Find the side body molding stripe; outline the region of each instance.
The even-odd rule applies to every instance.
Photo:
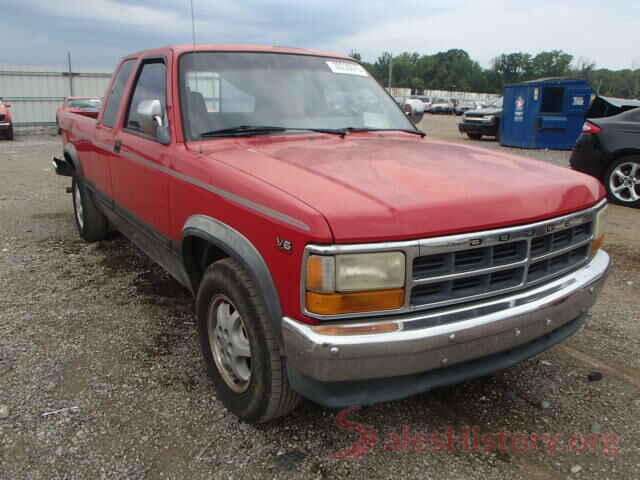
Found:
[[[186,252],[184,239],[189,236],[195,236],[207,240],[218,247],[245,267],[259,288],[268,311],[273,332],[284,356],[284,346],[282,338],[282,310],[278,293],[269,269],[263,257],[252,243],[242,234],[228,225],[205,215],[194,215],[189,218],[184,225],[182,239],[182,258],[187,258],[188,252]]]
[[[121,154],[134,161],[149,167],[157,169],[166,174],[216,194],[233,202],[254,210],[258,212],[304,231],[309,231],[312,229],[308,225],[300,220],[273,209],[267,206],[242,197],[236,194],[175,171],[175,170],[159,165],[123,148]]]

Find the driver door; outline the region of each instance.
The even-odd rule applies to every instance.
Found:
[[[116,144],[119,154],[114,160],[111,171],[114,198],[130,221],[152,234],[154,230],[168,235],[169,229],[169,177],[167,173],[170,163],[171,143],[167,145],[160,143],[154,134],[145,133],[138,109],[141,102],[151,100],[159,100],[162,107],[161,119],[168,126],[167,104],[168,100],[167,91],[168,78],[166,58],[146,58],[140,62],[135,78],[122,126],[117,135]]]

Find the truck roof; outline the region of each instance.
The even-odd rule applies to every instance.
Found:
[[[308,55],[338,58],[354,61],[354,59],[346,55],[320,51],[298,48],[279,46],[273,46],[242,44],[182,44],[178,45],[171,45],[155,49],[149,49],[136,52],[126,56],[125,58],[129,58],[157,54],[170,50],[177,56],[187,52],[200,51],[237,52],[285,53],[289,54]]]

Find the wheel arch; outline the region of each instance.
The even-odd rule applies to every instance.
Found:
[[[606,156],[606,164],[602,168],[599,179],[604,183],[608,181],[608,174],[610,170],[611,165],[616,162],[627,156],[640,155],[640,149],[631,147],[627,147],[616,150],[612,153]]]
[[[184,266],[190,281],[192,291],[197,294],[199,284],[206,269],[210,264],[223,258],[231,257],[244,266],[257,286],[269,314],[271,324],[281,352],[284,352],[281,329],[282,317],[282,310],[278,293],[269,269],[263,257],[254,245],[243,235],[232,227],[213,218],[203,215],[194,215],[187,220],[184,226],[182,234],[181,250]]]
[[[70,164],[73,168],[76,173],[82,176],[82,167],[79,155],[75,147],[72,143],[68,143],[64,146],[63,153],[65,158]]]
[[[616,151],[611,155],[611,162],[616,161],[624,157],[629,156],[636,155],[640,155],[640,148],[628,147],[627,148],[623,148]]]

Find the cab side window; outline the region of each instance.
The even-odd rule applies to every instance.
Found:
[[[143,101],[159,100],[161,107],[163,125],[167,125],[166,110],[166,67],[162,60],[153,60],[142,64],[132,95],[125,124],[125,128],[136,132],[143,133],[142,124],[139,117],[138,108]]]
[[[135,59],[131,59],[122,63],[114,81],[112,87],[102,118],[102,124],[109,127],[113,127],[116,121],[118,113],[126,85],[134,67],[135,63]]]

